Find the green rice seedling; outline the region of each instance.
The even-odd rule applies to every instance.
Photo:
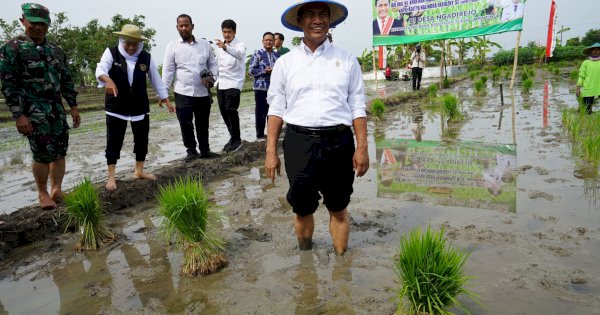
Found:
[[[371,105],[371,113],[375,116],[379,118],[381,118],[381,117],[386,110],[385,103],[380,99],[374,99]]]
[[[428,95],[430,98],[434,98],[437,97],[438,87],[438,85],[437,84],[433,84],[428,87]]]
[[[72,191],[66,194],[64,201],[67,207],[68,221],[68,225],[74,224],[82,235],[75,247],[77,251],[86,250],[94,250],[113,243],[116,239],[114,235],[107,228],[99,196],[89,178],[85,178],[82,182],[75,186]]]
[[[450,80],[447,78],[445,78],[443,82],[444,89],[450,88]]]
[[[464,116],[458,107],[458,99],[455,95],[447,93],[441,97],[442,103],[443,113],[446,118],[448,122],[458,122],[463,120]]]
[[[397,307],[397,314],[453,314],[447,309],[455,307],[469,313],[457,298],[462,293],[479,304],[478,295],[466,289],[467,282],[472,278],[464,274],[463,268],[470,254],[469,252],[464,252],[453,247],[445,240],[443,227],[440,231],[432,231],[429,226],[424,232],[419,228],[414,229],[407,235],[401,236],[400,242],[397,253],[394,259],[394,266],[398,279],[398,286],[396,295]]]
[[[481,76],[480,79],[485,85],[486,81],[487,83],[488,77],[484,75],[485,76]]]
[[[569,75],[570,79],[574,81],[577,81],[579,76],[579,70],[575,69],[571,71]]]
[[[530,78],[529,77],[529,76],[527,72],[526,71],[522,71],[521,74],[521,80],[524,81]]]
[[[529,93],[533,85],[533,80],[528,78],[522,82],[522,88],[525,93]]]
[[[501,74],[501,71],[498,67],[497,69],[493,70],[492,75],[492,80],[495,82],[496,81],[500,78]]]
[[[483,81],[479,80],[478,80],[474,82],[474,87],[477,95],[478,94],[483,94],[485,90],[485,83]]]
[[[553,73],[556,75],[560,75],[560,69],[558,68],[553,68]]]
[[[479,72],[477,71],[472,71],[468,73],[469,77],[472,81],[476,79],[475,78],[479,75]]]
[[[169,241],[173,241],[176,247],[184,252],[180,274],[187,276],[206,275],[217,271],[226,266],[228,262],[224,254],[224,241],[215,234],[214,227],[219,218],[218,213],[212,209],[208,195],[205,191],[200,180],[188,177],[176,179],[173,183],[159,187],[158,201],[160,214],[165,218],[161,226],[161,231]]]

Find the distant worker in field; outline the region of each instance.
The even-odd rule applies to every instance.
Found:
[[[209,90],[214,84],[218,71],[217,61],[208,41],[203,39],[196,39],[193,33],[194,25],[190,16],[186,14],[182,14],[177,17],[176,27],[180,38],[171,42],[167,45],[163,62],[162,75],[163,82],[168,90],[173,82],[176,111],[182,135],[183,143],[186,148],[187,155],[185,161],[189,162],[197,158],[213,158],[219,156],[210,150],[209,139],[209,122],[212,97]],[[196,139],[194,133],[194,123],[195,125]],[[201,153],[197,151],[196,146]]]
[[[592,107],[595,97],[600,95],[600,43],[596,43],[583,50],[590,57],[581,64],[577,83],[576,94],[578,97],[582,96],[588,114],[592,114]]]
[[[256,51],[251,57],[248,69],[249,75],[254,77],[254,83],[253,87],[255,98],[255,113],[256,135],[258,141],[264,141],[266,138],[265,133],[265,129],[269,107],[267,100],[267,92],[270,85],[270,80],[272,69],[279,56],[279,54],[273,50],[273,46],[274,34],[270,32],[264,32],[262,40],[263,48]]]
[[[282,14],[281,22],[289,29],[303,32],[304,36],[299,46],[280,58],[274,66],[267,98],[270,105],[269,111],[265,171],[273,183],[281,165],[277,145],[283,122],[288,123],[283,146],[286,171],[289,183],[287,198],[294,211],[294,226],[300,250],[311,250],[315,223],[313,215],[317,209],[321,198],[329,213],[329,228],[335,252],[341,255],[347,250],[350,228],[348,207],[353,189],[354,177],[364,176],[369,167],[364,88],[360,66],[356,57],[344,50],[331,44],[327,36],[328,30],[346,20],[348,12],[346,6],[333,1],[312,1],[308,0],[292,5]]]
[[[422,49],[420,44],[417,44],[410,58],[410,62],[412,69],[412,90],[420,90],[421,81],[423,69],[426,63],[426,56]]]
[[[274,51],[278,53],[281,56],[290,51],[289,49],[283,46],[284,38],[285,38],[283,34],[281,33],[274,33]]]
[[[164,85],[154,61],[149,53],[143,50],[143,41],[148,39],[142,33],[137,25],[125,24],[121,31],[113,33],[119,35],[118,45],[105,49],[95,73],[100,85],[105,86],[106,136],[107,142],[105,156],[107,161],[108,175],[106,186],[107,191],[117,189],[116,180],[116,165],[123,143],[128,123],[130,121],[133,134],[135,159],[134,178],[154,180],[157,178],[152,174],[144,172],[144,163],[148,152],[149,118],[150,108],[146,82],[148,78],[160,99],[159,106],[166,102],[169,112],[175,112],[175,108],[171,104],[168,98],[168,90]]]
[[[42,209],[53,209],[57,207],[56,202],[63,198],[62,183],[65,172],[65,157],[67,152],[69,136],[65,109],[60,98],[64,98],[69,106],[74,128],[79,128],[80,120],[76,99],[77,94],[69,71],[67,58],[61,48],[45,39],[51,22],[49,10],[40,4],[26,3],[21,5],[22,13],[20,20],[25,29],[25,34],[8,41],[0,48],[0,81],[5,98],[19,133],[27,137],[33,157],[32,170],[38,192],[38,198]],[[49,177],[51,189],[49,194],[47,186]]]

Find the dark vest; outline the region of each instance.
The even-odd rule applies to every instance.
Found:
[[[115,84],[118,91],[117,97],[107,94],[105,98],[105,110],[112,113],[128,116],[133,116],[145,114],[149,112],[149,101],[147,91],[146,77],[150,67],[150,54],[145,51],[140,52],[133,74],[133,81],[130,87],[127,74],[127,65],[126,60],[119,52],[116,46],[109,49],[113,58],[113,64],[108,74]]]

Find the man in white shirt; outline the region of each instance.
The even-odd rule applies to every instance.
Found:
[[[300,250],[311,250],[314,227],[314,215],[322,195],[330,216],[330,230],[335,251],[341,255],[347,250],[350,226],[347,208],[352,193],[354,176],[363,176],[369,168],[364,88],[360,67],[355,56],[331,44],[327,36],[328,30],[347,18],[347,8],[338,2],[324,1],[303,1],[289,8],[283,13],[282,22],[289,29],[305,32],[300,46],[278,59],[273,69],[267,98],[269,104],[267,146],[265,165],[266,172],[273,182],[281,164],[277,151],[277,144],[283,121],[288,124],[284,140],[285,167],[290,185],[286,198],[294,210],[294,226]],[[355,128],[356,146],[351,126]]]
[[[208,89],[213,85],[214,81],[210,74],[217,75],[218,69],[216,59],[208,41],[202,39],[196,40],[193,34],[194,25],[190,16],[186,14],[182,14],[177,17],[177,23],[176,28],[182,38],[171,42],[167,45],[163,63],[162,78],[165,86],[169,89],[174,80],[174,91],[177,115],[181,130],[183,142],[187,152],[186,162],[199,157],[196,148],[196,140],[194,134],[194,123],[195,121],[196,134],[201,158],[210,158],[218,156],[210,150],[209,141],[209,122],[211,103],[211,96]]]
[[[412,74],[412,86],[413,90],[420,90],[420,87],[423,69],[425,67],[426,59],[426,55],[422,50],[420,44],[417,44],[414,51],[412,53],[410,58],[411,62]]]
[[[245,75],[245,67],[246,45],[236,38],[236,23],[229,19],[222,22],[221,27],[224,40],[215,39],[218,48],[216,51],[219,69],[219,78],[217,81],[217,97],[221,114],[230,134],[230,139],[223,149],[224,152],[234,152],[240,149],[242,145],[240,134],[240,127],[238,110],[240,103],[240,97]]]
[[[511,21],[515,19],[522,18],[524,14],[524,5],[518,0],[500,0],[500,5],[503,9],[502,10],[501,22],[506,22]]]

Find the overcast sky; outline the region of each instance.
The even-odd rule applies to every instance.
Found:
[[[223,0],[219,1],[165,0],[38,0],[53,12],[65,12],[72,26],[82,26],[96,17],[103,26],[109,24],[112,16],[119,14],[125,17],[132,17],[136,14],[145,16],[146,25],[155,29],[157,33],[155,37],[156,45],[151,52],[160,65],[166,44],[179,36],[176,30],[176,17],[183,12],[192,16],[195,27],[194,33],[196,37],[204,37],[208,39],[220,38],[220,23],[225,19],[234,19],[237,24],[237,36],[248,45],[248,55],[254,50],[261,47],[261,35],[266,31],[283,32],[286,37],[285,46],[291,46],[291,38],[302,34],[285,29],[280,22],[282,12],[297,0]],[[333,30],[335,44],[347,49],[356,55],[360,55],[365,48],[371,49],[371,14],[372,0],[338,0],[349,8],[349,16],[346,21]],[[591,28],[600,28],[600,19],[598,15],[600,0],[556,0],[558,8],[558,29],[561,25],[572,29],[563,35],[564,42],[569,38],[583,35]],[[551,0],[528,0],[525,11],[524,28],[521,40],[522,45],[532,41],[545,43]],[[17,19],[21,14],[20,5],[24,1],[2,0],[2,8],[0,18],[9,21]],[[514,48],[516,41],[516,32],[492,35],[492,40],[497,42],[507,49]]]

